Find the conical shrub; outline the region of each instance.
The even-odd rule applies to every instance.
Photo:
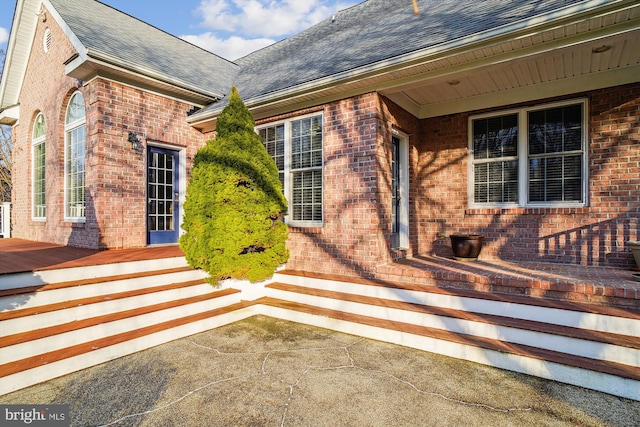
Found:
[[[260,137],[255,133],[253,117],[242,101],[235,87],[232,87],[228,105],[218,116],[215,139],[209,141],[196,153],[184,207],[183,234],[180,239],[180,245],[190,266],[209,272],[209,282],[214,283],[226,278],[247,279],[253,282],[263,280],[271,276],[277,267],[287,261],[290,255],[286,245],[288,230],[283,220],[287,207],[276,165],[265,149]]]

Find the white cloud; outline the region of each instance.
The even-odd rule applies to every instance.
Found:
[[[186,35],[181,38],[228,59],[235,59],[306,29],[327,18],[338,11],[358,3],[361,0],[201,0],[196,12],[201,19],[200,26],[212,31],[197,35]]]
[[[0,45],[4,44],[8,41],[9,37],[9,32],[6,28],[0,27]]]
[[[198,35],[185,35],[180,37],[191,43],[216,54],[224,58],[232,61],[274,43],[276,40],[267,38],[247,39],[238,36],[234,36],[224,39],[220,38],[213,33],[209,32]]]
[[[281,1],[259,0],[202,0],[198,9],[202,16],[202,25],[206,28],[242,34],[248,36],[268,36],[275,37],[288,35],[309,27],[327,17],[336,10],[325,1],[317,0],[287,0]]]

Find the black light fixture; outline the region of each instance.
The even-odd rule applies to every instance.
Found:
[[[142,149],[142,145],[141,142],[138,138],[135,133],[131,132],[129,132],[128,136],[128,140],[132,145],[132,149],[137,152],[138,152]]]
[[[603,46],[599,46],[592,49],[592,53],[596,54],[601,53],[603,53],[611,49],[613,47],[610,45],[601,45]]]

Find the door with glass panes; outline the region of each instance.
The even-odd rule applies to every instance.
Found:
[[[147,240],[148,244],[164,244],[177,243],[179,234],[179,164],[179,155],[178,151],[156,147],[149,147],[147,158]]]

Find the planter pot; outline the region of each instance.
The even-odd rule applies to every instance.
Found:
[[[452,235],[450,236],[454,259],[461,261],[470,261],[477,260],[482,248],[483,242],[483,236],[479,235]]]
[[[640,241],[628,241],[627,244],[629,247],[634,257],[637,267],[640,268]]]

